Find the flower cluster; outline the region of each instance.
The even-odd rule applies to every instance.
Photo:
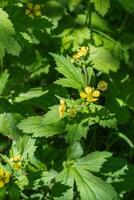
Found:
[[[96,102],[98,99],[100,95],[100,91],[104,91],[108,88],[108,84],[104,81],[100,81],[97,86],[97,89],[96,89],[93,87],[89,86],[85,88],[85,90],[80,92],[80,96],[82,99],[86,99],[87,102]]]
[[[77,108],[73,107],[69,108],[67,108],[67,106],[64,100],[65,99],[61,99],[60,101],[59,110],[59,114],[60,118],[63,118],[65,115],[65,111],[66,113],[70,118],[74,118],[77,114]]]
[[[27,15],[31,17],[37,16],[41,16],[41,6],[39,4],[35,4],[35,5],[32,3],[28,3],[27,6],[25,13]]]
[[[74,54],[72,58],[77,61],[83,57],[85,57],[87,55],[89,48],[88,47],[84,47],[84,46],[80,48],[79,51]]]
[[[22,161],[21,163],[22,160],[21,155],[17,155],[11,158],[10,159],[10,160],[12,163],[13,168],[17,170],[20,170],[22,166]]]
[[[9,182],[10,178],[10,173],[2,168],[0,168],[0,188],[4,187],[5,184]]]

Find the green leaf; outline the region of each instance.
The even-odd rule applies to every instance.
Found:
[[[0,60],[2,59],[5,54],[5,50],[6,51],[10,54],[15,55],[19,55],[20,51],[20,49],[21,49],[19,44],[18,43],[14,38],[15,32],[12,22],[9,20],[8,15],[7,13],[0,8],[0,37],[1,38],[0,41]]]
[[[45,114],[44,119],[45,123],[47,124],[51,124],[61,120],[60,116],[59,115],[59,105],[53,105],[55,106],[51,106],[49,111]]]
[[[105,15],[110,7],[110,0],[93,0],[95,6],[95,10],[98,11],[99,14],[103,16]]]
[[[13,199],[18,200],[20,199],[20,189],[18,188],[16,184],[12,183],[8,191],[9,196],[9,200],[15,200]]]
[[[82,156],[84,152],[83,151],[82,144],[81,146],[80,142],[74,142],[74,143],[70,145],[67,151],[67,157],[69,160],[73,159],[71,160],[76,159],[77,159]]]
[[[91,112],[90,114],[89,121],[89,125],[91,125],[97,123],[101,126],[105,128],[106,127],[110,128],[117,129],[117,121],[115,117],[115,114],[110,113],[110,112],[106,107],[98,105],[92,104],[90,104],[89,108]]]
[[[4,200],[6,195],[6,188],[0,188],[0,200]]]
[[[107,158],[111,156],[111,153],[107,152],[95,152],[76,160],[69,160],[65,162],[64,163],[64,167],[63,171],[61,171],[57,178],[57,180],[62,182],[64,184],[69,186],[74,188],[74,181],[76,184],[78,192],[79,190],[80,198],[82,200],[90,200],[88,199],[95,200],[117,200],[117,194],[112,186],[106,182],[90,173],[90,171],[93,172],[99,172],[103,164],[106,160]],[[72,188],[71,189],[67,191],[64,195],[64,196],[68,195],[69,199],[73,199],[74,193],[72,196]]]
[[[85,138],[88,130],[88,126],[87,124],[85,125],[82,123],[78,123],[80,122],[76,123],[75,123],[71,125],[72,124],[67,124],[67,125],[65,130],[67,131],[67,139],[71,142],[73,142],[79,140],[83,137]]]
[[[132,0],[118,0],[119,2],[127,12],[131,14],[134,13],[134,1]]]
[[[84,169],[84,170],[88,170],[92,172],[99,172],[101,167],[102,167],[102,165],[106,160],[108,158],[112,156],[113,155],[109,152],[103,151],[104,152],[95,151],[97,152],[92,152],[92,153],[77,160],[77,165]]]
[[[70,168],[66,168],[61,172],[59,173],[56,179],[59,183],[60,180],[61,183],[69,187],[67,191],[67,192],[64,193],[59,200],[73,200],[73,193],[74,179],[70,174]]]
[[[47,91],[43,91],[43,88],[39,88],[41,87],[37,88],[31,88],[28,92],[24,93],[20,93],[18,97],[15,97],[14,101],[18,103],[24,101],[35,98],[39,97],[47,93]]]
[[[77,89],[79,89],[83,88],[85,84],[84,79],[82,72],[83,71],[79,68],[76,68],[73,64],[69,58],[70,57],[65,58],[64,56],[60,55],[52,54],[56,62],[57,68],[56,68],[58,72],[60,72],[63,76],[64,74],[65,78],[60,78],[60,79],[56,81],[56,83],[62,85],[64,87],[69,87]]]
[[[20,155],[23,157],[21,158],[27,159],[27,157],[32,158],[32,156],[33,156],[36,149],[36,145],[35,144],[36,140],[32,138],[30,137],[32,136],[26,135],[22,135],[24,136],[19,136],[19,138],[15,141],[13,141],[11,151],[11,157],[14,157],[16,155]]]
[[[50,137],[54,135],[60,134],[64,132],[64,123],[60,121],[57,122],[52,124],[48,124],[45,122],[45,118],[40,116],[33,116],[35,117],[30,117],[26,119],[25,119],[18,124],[18,128],[24,132],[24,133],[33,134],[34,137]]]
[[[74,51],[78,50],[79,46],[82,45],[85,40],[89,40],[91,36],[91,34],[89,28],[85,27],[84,28],[85,22],[85,18],[83,21],[83,17],[80,15],[78,15],[76,19],[76,22],[80,24],[81,24],[83,25],[79,28],[69,28],[64,30],[61,35],[62,43],[62,50],[65,51],[63,50],[71,48],[72,51]]]
[[[4,90],[9,77],[9,74],[7,70],[3,71],[0,75],[0,94],[1,96]]]
[[[80,193],[81,200],[90,200],[88,199],[95,200],[118,200],[117,195],[112,186],[101,179],[93,175],[86,170],[83,170],[83,169],[79,167],[75,168],[72,167],[71,171],[71,175],[74,177],[77,187],[77,188]]]
[[[2,113],[4,114],[0,114],[0,133],[12,139],[17,138],[18,136],[19,131],[16,126],[20,121],[22,118],[19,114],[11,113]]]
[[[115,58],[114,58],[110,52],[111,51],[109,51],[102,47],[98,47],[90,46],[90,58],[93,64],[93,67],[98,70],[104,73],[109,73],[111,71],[116,72],[118,70],[119,66],[119,61]]]

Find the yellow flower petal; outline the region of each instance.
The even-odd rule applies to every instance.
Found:
[[[92,95],[94,97],[99,97],[100,95],[100,91],[99,90],[95,90]]]
[[[85,90],[85,91],[87,94],[91,94],[93,92],[93,88],[89,86],[90,87],[86,87]]]
[[[34,7],[35,12],[36,11],[39,11],[41,8],[42,7],[38,4],[37,3]]]
[[[4,169],[0,168],[0,175],[1,177],[4,176],[4,172],[5,173]]]
[[[30,15],[31,14],[31,10],[27,9],[26,8],[25,13],[26,15]]]
[[[35,16],[41,16],[41,11],[36,11],[34,12]]]
[[[79,51],[81,55],[82,56],[86,56],[88,49],[88,47],[81,47]]]
[[[64,100],[65,99],[61,99],[60,101],[59,110],[59,115],[62,119],[66,110],[66,104]]]
[[[87,98],[87,94],[84,92],[80,92],[80,97],[83,98]]]
[[[98,98],[94,98],[92,97],[90,102],[95,102],[99,99]]]
[[[33,3],[28,3],[27,6],[31,11],[33,8]]]
[[[81,47],[78,52],[77,52],[71,57],[75,60],[79,60],[81,57],[86,56],[87,53],[89,48],[87,47]]]
[[[3,181],[0,181],[0,188],[2,188],[5,184]]]

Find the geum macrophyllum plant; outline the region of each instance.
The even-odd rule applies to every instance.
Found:
[[[119,0],[115,1],[105,0],[45,0],[0,0],[0,7],[0,200],[122,200],[134,200],[134,123],[133,119],[134,113],[134,69],[133,65],[134,57],[134,4],[133,0]]]

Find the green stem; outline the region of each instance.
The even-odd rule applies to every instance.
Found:
[[[127,12],[126,14],[123,21],[122,22],[119,28],[118,27],[118,32],[121,33],[124,28],[129,16]]]
[[[84,65],[83,67],[83,71],[85,76],[85,85],[88,86],[88,79],[89,81],[87,69]]]
[[[91,9],[91,0],[89,0],[87,12],[85,23],[85,26],[88,26],[90,29],[91,25],[91,12],[92,14]]]
[[[124,140],[125,140],[125,142],[131,147],[129,148],[134,148],[134,145],[128,137],[124,134],[120,132],[115,133],[121,138]]]

